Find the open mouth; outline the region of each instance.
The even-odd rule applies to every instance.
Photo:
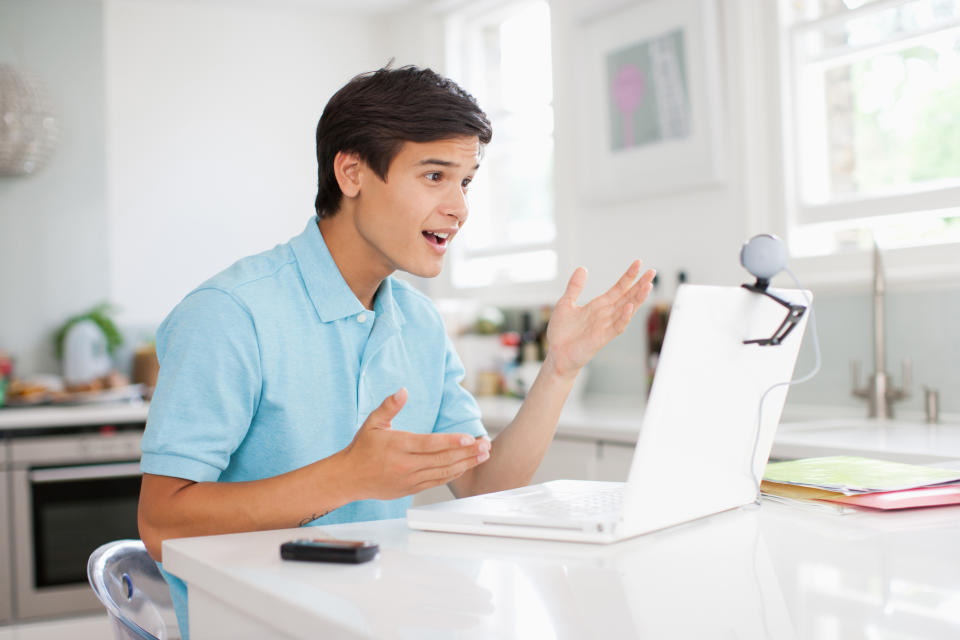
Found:
[[[450,233],[423,231],[422,235],[426,238],[429,243],[439,247],[445,247],[450,239]]]

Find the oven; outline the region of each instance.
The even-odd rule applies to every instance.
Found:
[[[24,619],[62,615],[103,609],[87,583],[86,570],[87,560],[92,551],[105,542],[122,538],[138,538],[137,509],[140,487],[139,448],[143,427],[142,423],[22,431],[8,439],[8,469],[6,473],[10,483],[11,530],[13,539],[12,580],[13,618]]]

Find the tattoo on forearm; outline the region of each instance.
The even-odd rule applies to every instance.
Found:
[[[329,510],[321,513],[315,513],[309,516],[302,519],[298,524],[298,526],[302,527],[306,525],[312,521],[326,515],[331,512]]]

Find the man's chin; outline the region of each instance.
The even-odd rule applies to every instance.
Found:
[[[437,276],[441,273],[443,265],[442,263],[437,263],[439,264],[426,266],[420,265],[409,268],[403,269],[402,270],[411,275],[422,278],[433,278]]]

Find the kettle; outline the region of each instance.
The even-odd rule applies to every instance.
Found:
[[[112,369],[112,362],[107,349],[107,340],[99,326],[91,320],[84,320],[75,323],[68,331],[64,339],[63,360],[64,378],[67,385],[82,385],[109,374]]]

